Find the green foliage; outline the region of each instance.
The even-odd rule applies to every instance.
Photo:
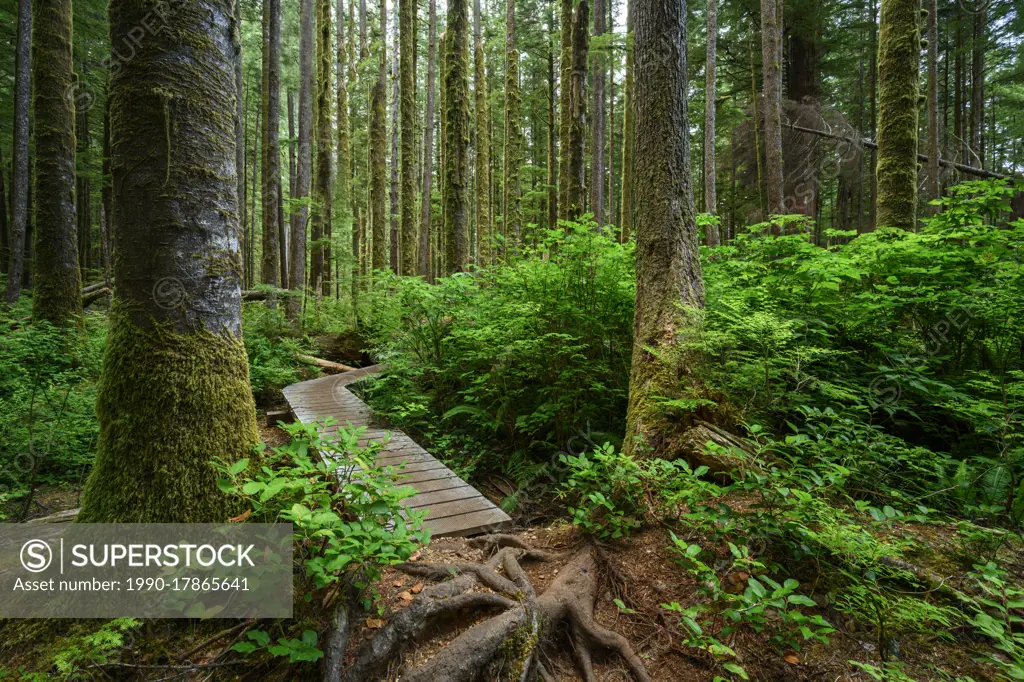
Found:
[[[303,351],[297,340],[289,336],[290,332],[282,306],[272,309],[260,304],[245,306],[243,320],[243,337],[249,361],[249,373],[254,395],[261,402],[272,399],[286,386],[301,380],[301,375],[296,364],[295,355]]]
[[[607,443],[590,454],[584,452],[578,456],[560,454],[560,461],[570,467],[569,476],[560,494],[574,500],[569,509],[573,524],[578,526],[586,532],[602,539],[616,539],[640,527],[639,512],[643,506],[642,467],[637,461],[621,453],[616,453],[613,447]]]
[[[19,504],[36,486],[81,482],[89,469],[98,432],[95,414],[96,381],[106,335],[106,322],[102,316],[87,315],[84,333],[78,334],[58,329],[45,322],[29,323],[20,316],[25,310],[17,308],[10,311],[0,310],[0,517],[21,515]]]
[[[315,631],[305,630],[299,638],[280,637],[276,642],[272,642],[269,634],[262,630],[256,629],[246,632],[246,640],[238,642],[233,646],[231,650],[244,654],[250,654],[260,650],[264,650],[273,657],[287,658],[289,663],[308,662],[314,662],[323,657],[323,652],[317,648],[318,635]]]
[[[396,485],[398,471],[393,467],[379,467],[374,462],[375,453],[381,448],[378,443],[362,449],[357,444],[366,427],[350,430],[342,427],[330,438],[321,437],[316,426],[297,423],[284,426],[292,439],[284,445],[268,449],[262,443],[259,448],[265,461],[258,469],[247,460],[221,465],[218,485],[223,492],[243,500],[251,512],[251,519],[263,522],[289,522],[294,525],[298,559],[316,590],[339,581],[351,583],[361,590],[378,579],[382,568],[407,560],[416,547],[429,541],[429,533],[421,530],[424,513],[405,511],[400,501],[416,493],[413,489]],[[334,422],[328,418],[324,425],[331,426]]]
[[[590,423],[594,429],[621,434],[628,388],[634,291],[631,250],[592,230],[590,225],[564,224],[564,229],[545,231],[538,243],[508,265],[442,279],[433,287],[419,280],[384,277],[375,280],[375,290],[361,300],[375,356],[390,365],[392,379],[369,384],[365,390],[372,405],[404,429],[420,432],[431,445],[444,433],[495,454],[486,462],[501,470],[503,461],[545,460],[570,436]],[[497,452],[518,452],[518,458],[498,458]]]
[[[61,647],[54,657],[53,662],[62,679],[77,679],[74,675],[85,668],[109,662],[117,652],[125,646],[125,635],[141,626],[140,621],[130,618],[118,618],[104,623],[94,632],[78,637],[70,638],[62,643]]]
[[[984,658],[1012,680],[1024,680],[1024,632],[1020,632],[1024,619],[1018,613],[1024,606],[1024,589],[1009,580],[1006,573],[992,562],[982,565],[976,565],[972,576],[983,594],[969,600],[977,607],[970,622],[979,632],[992,640],[994,646],[1002,655],[987,654]]]

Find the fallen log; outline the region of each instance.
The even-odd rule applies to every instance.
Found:
[[[296,354],[295,357],[300,361],[315,365],[323,369],[335,372],[344,372],[353,371],[357,368],[303,354]]]
[[[95,301],[112,294],[111,289],[105,287],[82,295],[82,303],[84,309]]]
[[[261,290],[247,290],[242,292],[242,301],[262,301],[268,299],[268,292]]]

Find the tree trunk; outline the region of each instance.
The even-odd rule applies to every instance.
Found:
[[[246,153],[245,125],[244,70],[241,33],[242,29],[242,13],[241,6],[242,0],[235,0],[233,7],[233,31],[238,34],[235,40],[236,51],[234,68],[235,76],[236,107],[235,112],[235,133],[236,145],[235,150],[237,175],[236,192],[236,203],[239,219],[239,238],[243,244],[246,221],[246,204],[245,200],[246,188],[245,159]],[[110,278],[105,263],[104,267],[105,279]],[[104,164],[109,156],[105,148],[104,153]],[[105,226],[101,225],[101,230],[105,231]],[[104,178],[104,189],[107,182]],[[103,209],[110,209],[107,205]],[[106,178],[106,169],[103,176]],[[109,217],[109,211],[105,214]]]
[[[559,103],[559,152],[558,215],[560,220],[570,220],[569,201],[569,186],[570,182],[569,161],[569,145],[571,113],[570,100],[572,72],[572,32],[574,0],[559,0],[560,12]]]
[[[504,252],[506,256],[518,248],[521,236],[522,220],[520,201],[520,168],[522,161],[522,149],[521,96],[519,86],[519,53],[517,45],[515,25],[515,0],[507,0],[505,59],[504,156],[502,212],[503,216]]]
[[[236,511],[231,500],[218,491],[212,458],[230,463],[251,456],[258,434],[241,326],[241,258],[238,241],[234,81],[235,37],[232,27],[233,0],[194,0],[166,17],[166,27],[136,44],[135,57],[113,73],[110,85],[114,190],[113,226],[117,257],[115,268],[116,292],[97,403],[100,432],[95,463],[83,493],[79,522],[224,522]],[[130,0],[110,0],[110,35],[115,44],[129,41],[151,12],[148,4]]]
[[[5,302],[11,305],[17,303],[21,291],[24,268],[28,211],[29,171],[29,130],[30,86],[31,80],[30,65],[32,22],[32,0],[19,0],[18,7],[17,45],[15,58],[13,144],[11,184],[11,222],[10,251]]]
[[[390,145],[389,223],[390,227],[389,248],[391,270],[397,274],[400,273],[400,236],[399,227],[400,215],[399,192],[399,139],[400,135],[399,124],[399,62],[400,40],[399,32],[396,28],[393,35],[394,39],[391,72]]]
[[[548,98],[547,109],[547,219],[549,229],[555,229],[558,221],[558,167],[557,142],[556,97],[555,60],[555,26],[553,5],[549,4],[548,11],[548,51],[547,60],[548,72],[547,77],[548,85],[547,94]]]
[[[80,104],[76,98],[75,114],[76,156],[77,162],[76,175],[76,206],[80,281],[88,281],[89,270],[91,266],[91,185],[88,165],[90,149],[89,108],[84,100]],[[76,80],[76,93],[84,92],[84,80]],[[83,64],[83,72],[87,71]]]
[[[632,17],[634,0],[627,0],[627,20],[626,57],[624,87],[623,140],[622,165],[621,198],[620,238],[621,243],[627,243],[634,231],[633,224],[634,147],[635,141],[634,73],[633,21]]]
[[[351,132],[350,127],[348,90],[349,68],[348,57],[348,51],[345,38],[345,11],[344,0],[337,0],[336,12],[337,18],[337,44],[336,85],[337,99],[337,167],[336,171],[337,203],[340,210],[340,224],[347,225],[354,232],[352,217],[351,188]],[[335,267],[335,279],[339,285],[342,278],[340,268]],[[357,248],[352,249],[352,258],[358,258]]]
[[[263,76],[263,152],[262,183],[262,283],[278,286],[287,282],[280,282],[280,229],[278,225],[278,188],[280,176],[279,133],[281,22],[280,0],[264,0],[264,24],[265,72]]]
[[[312,179],[313,95],[315,87],[313,68],[313,56],[315,49],[313,0],[300,0],[299,94],[298,111],[298,153],[296,175],[296,199],[309,198]],[[290,265],[290,287],[296,294],[287,299],[287,310],[290,319],[297,320],[300,315],[307,286],[306,269],[306,251],[307,223],[309,216],[309,206],[300,205],[294,208],[291,216]]]
[[[708,0],[707,13],[707,33],[705,106],[704,155],[704,212],[717,216],[716,163],[716,87],[717,55],[716,51],[717,37],[717,7],[716,0]],[[719,246],[720,241],[718,224],[710,224],[706,226],[707,234],[707,246]]]
[[[384,270],[388,268],[387,233],[386,147],[387,143],[386,118],[386,69],[387,59],[386,36],[386,2],[382,0],[380,7],[380,50],[377,81],[372,88],[369,129],[370,145],[370,192],[369,201],[372,238],[372,270]]]
[[[878,148],[877,181],[878,185],[877,227],[893,227],[912,230],[916,228],[917,195],[917,147],[919,96],[919,76],[921,47],[920,24],[920,0],[883,0],[881,5],[878,72],[879,76]]]
[[[493,239],[490,231],[491,213],[490,196],[491,192],[489,171],[491,162],[490,153],[490,114],[488,100],[485,58],[481,27],[482,19],[480,0],[474,1],[474,86],[475,102],[474,106],[476,147],[475,162],[476,199],[475,214],[478,236],[478,262],[482,267],[493,263]]]
[[[568,168],[563,181],[567,186],[566,203],[567,219],[575,220],[584,212],[586,199],[585,154],[586,122],[586,108],[587,100],[586,85],[589,39],[589,6],[586,0],[581,0],[574,13],[572,24],[570,93],[569,102],[569,120],[568,135],[566,139]]]
[[[984,77],[987,15],[986,4],[983,0],[976,0],[973,16],[974,20],[972,42],[971,86],[970,109],[970,147],[977,160],[975,164],[984,169],[986,160],[983,138],[984,122]]]
[[[288,147],[289,177],[289,199],[293,201],[296,199],[296,140],[295,117],[295,99],[293,90],[289,89],[287,92],[287,109],[289,142]]]
[[[768,202],[766,207],[770,215],[785,214],[782,141],[781,127],[781,24],[778,10],[781,3],[776,0],[761,0],[762,57],[764,138],[765,142],[765,175]]]
[[[331,38],[333,30],[331,25],[330,0],[317,0],[317,96],[315,132],[316,142],[316,155],[314,196],[316,203],[311,222],[310,288],[315,292],[326,294],[330,292],[326,266],[329,261],[326,245],[330,237],[332,221],[332,194],[331,179],[332,157],[332,128],[331,105],[332,98],[331,77]]]
[[[604,51],[594,54],[592,71],[593,97],[593,113],[591,121],[591,179],[590,194],[591,211],[599,228],[606,223],[605,212],[605,108],[605,63]],[[605,13],[604,0],[594,0],[594,36],[599,38],[605,31]]]
[[[447,114],[445,135],[447,144],[445,159],[446,192],[444,211],[446,215],[446,254],[445,273],[450,275],[463,270],[469,259],[467,186],[468,182],[469,112],[468,97],[468,16],[466,0],[449,0],[447,18],[444,81]]]
[[[937,0],[928,0],[927,34],[928,52],[928,74],[927,93],[928,139],[927,152],[929,157],[926,199],[933,200],[940,198],[941,193],[938,113],[938,17]]]
[[[679,368],[679,338],[692,323],[688,309],[704,306],[704,295],[689,166],[689,139],[687,128],[686,2],[665,3],[654,0],[635,0],[636,156],[646,162],[636,168],[635,197],[637,234],[636,261],[637,284],[634,340],[624,453],[631,455],[660,454],[663,419],[654,403],[656,397],[678,394],[679,372],[688,373],[686,359]]]
[[[423,186],[421,204],[421,228],[418,273],[429,281],[432,281],[431,254],[431,217],[433,182],[434,128],[436,48],[437,33],[436,0],[429,0],[427,75],[424,133],[423,140]]]
[[[48,321],[56,325],[80,324],[82,319],[81,285],[76,237],[75,158],[75,115],[72,98],[68,96],[75,84],[72,69],[72,0],[36,0],[32,44],[32,68],[35,126],[35,158],[34,193],[37,200],[35,204],[35,266],[32,302],[34,319]]]
[[[416,109],[415,76],[415,49],[416,45],[415,24],[416,0],[399,0],[400,69],[400,124],[401,130],[400,169],[401,255],[401,275],[415,276],[417,269],[416,188],[415,171],[417,156],[415,133]]]
[[[0,151],[0,272],[6,273],[8,266],[10,254],[10,244],[7,200],[7,190],[5,178],[6,172],[2,151]]]

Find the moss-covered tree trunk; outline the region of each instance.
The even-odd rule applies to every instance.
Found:
[[[313,0],[300,0],[299,12],[300,23],[298,129],[298,153],[295,183],[295,195],[297,199],[309,198],[312,180],[313,95],[315,87],[313,67],[313,56],[315,49],[314,11]],[[307,290],[306,264],[307,258],[307,223],[309,216],[308,205],[300,205],[292,212],[290,229],[291,237],[289,244],[290,285],[295,294],[287,299],[287,308],[290,319],[297,319],[301,312],[304,294]]]
[[[603,50],[593,55],[592,78],[593,100],[591,120],[591,168],[590,191],[590,207],[599,228],[605,224],[605,173],[606,169],[605,156],[605,134],[606,126],[605,105],[605,58]],[[594,0],[594,10],[593,33],[599,40],[605,30],[605,11],[604,0]]]
[[[415,50],[416,45],[415,24],[416,0],[399,0],[399,31],[401,44],[400,55],[400,112],[401,144],[400,155],[401,269],[403,275],[412,276],[417,273],[417,260],[418,242],[417,238],[416,183],[415,173],[417,157],[416,133]]]
[[[432,232],[431,223],[431,216],[433,181],[434,135],[435,84],[437,22],[436,0],[429,0],[428,29],[427,78],[425,101],[423,147],[423,170],[420,227],[420,240],[418,274],[425,277],[428,281],[432,280],[431,255]]]
[[[212,459],[233,462],[250,455],[258,436],[246,354],[241,337],[241,255],[239,250],[235,155],[233,0],[194,0],[165,15],[166,27],[138,44],[135,57],[113,73],[110,83],[116,292],[97,404],[100,431],[95,464],[84,489],[79,522],[224,522],[234,511],[228,498],[218,491]],[[110,0],[110,36],[116,45],[128,40],[153,11],[148,0]]]
[[[474,108],[476,147],[475,162],[475,219],[478,235],[478,263],[483,266],[490,265],[493,261],[493,238],[490,231],[491,215],[490,196],[491,192],[490,181],[490,113],[488,100],[485,57],[482,33],[482,16],[480,0],[474,1],[474,85],[475,101]]]
[[[393,46],[392,63],[390,72],[391,90],[390,122],[389,207],[389,261],[392,272],[400,273],[400,250],[401,246],[400,225],[399,166],[400,162],[399,151],[400,134],[399,123],[400,96],[399,67],[400,37],[396,29],[393,33]],[[395,8],[397,13],[398,7],[396,1]]]
[[[768,201],[767,206],[769,214],[774,215],[785,214],[781,118],[781,99],[782,95],[781,66],[782,53],[781,40],[782,30],[780,12],[781,0],[761,0],[762,63],[763,91],[762,89],[765,150],[765,182]]]
[[[635,0],[636,155],[645,162],[637,165],[635,179],[636,252],[636,311],[631,376],[624,451],[632,455],[659,453],[660,440],[666,432],[655,403],[656,397],[677,395],[679,382],[686,382],[687,364],[680,356],[679,340],[690,323],[688,308],[704,306],[704,295],[689,163],[689,138],[687,130],[686,2],[666,3],[656,0]]]
[[[554,7],[550,3],[548,9],[548,34],[546,42],[548,47],[547,62],[547,174],[547,225],[549,229],[555,229],[558,219],[558,166],[557,143],[556,90],[555,65],[555,30]]]
[[[717,27],[717,0],[708,0],[707,11],[707,40],[705,80],[704,179],[704,212],[717,215],[716,166],[716,115]],[[710,223],[706,228],[706,241],[709,246],[717,246],[719,242],[719,227]]]
[[[560,220],[570,220],[569,201],[569,147],[571,112],[570,102],[572,69],[572,32],[574,0],[559,0],[560,41],[559,46],[559,133],[558,216]]]
[[[877,199],[876,223],[878,227],[895,227],[910,230],[916,227],[917,197],[917,167],[921,40],[920,25],[920,0],[883,0],[881,4],[879,35],[878,79],[879,97],[878,122]]]
[[[61,326],[81,323],[82,313],[80,272],[78,267],[77,218],[75,194],[75,117],[71,93],[75,83],[72,68],[72,0],[35,0],[32,42],[32,83],[34,99],[35,165],[34,177],[35,213],[35,261],[33,297],[33,318]]]
[[[519,53],[516,39],[515,18],[515,0],[507,0],[505,60],[504,154],[503,189],[502,212],[506,255],[518,247],[521,236],[522,224],[522,217],[520,205],[520,166],[522,162],[522,146],[521,99],[519,83]]]
[[[16,53],[15,54],[13,140],[11,186],[11,230],[9,244],[10,251],[5,301],[13,306],[20,296],[23,276],[28,215],[29,167],[29,126],[31,70],[32,0],[19,0]]]
[[[586,199],[586,170],[585,147],[587,132],[586,116],[587,100],[587,68],[590,32],[589,23],[589,5],[586,0],[582,0],[576,7],[572,20],[571,65],[569,84],[569,116],[567,136],[564,143],[567,148],[567,171],[561,181],[566,186],[565,205],[566,218],[573,221],[585,211]]]
[[[927,94],[928,136],[927,153],[929,158],[928,165],[927,198],[932,201],[941,197],[939,129],[938,62],[939,43],[938,24],[938,9],[937,0],[928,0],[927,14],[927,53],[928,73]]]
[[[279,210],[280,160],[279,146],[280,104],[281,0],[265,0],[263,5],[264,37],[264,66],[262,100],[263,127],[262,152],[263,165],[261,171],[262,221],[262,283],[273,285],[288,284],[280,281],[280,250],[283,246],[280,242]]]
[[[329,293],[326,266],[327,261],[326,244],[329,238],[332,215],[331,169],[332,165],[331,71],[331,36],[332,32],[330,6],[330,0],[316,0],[317,28],[316,54],[317,58],[317,95],[315,132],[316,142],[316,157],[314,191],[315,206],[311,221],[310,288],[316,292]]]
[[[351,174],[351,132],[349,114],[349,100],[348,91],[349,65],[345,34],[345,7],[344,0],[337,0],[336,10],[337,22],[336,92],[337,100],[337,167],[336,171],[337,205],[340,210],[340,221],[342,225],[348,225],[351,229],[352,221],[351,194],[350,184]],[[341,271],[337,270],[336,279],[341,280]],[[353,258],[358,251],[353,249]]]
[[[635,141],[634,78],[633,15],[634,0],[627,0],[627,23],[625,72],[623,90],[624,103],[621,196],[620,239],[622,243],[627,243],[634,231],[633,226],[634,147]]]
[[[449,275],[463,270],[469,260],[468,221],[468,158],[469,136],[468,59],[468,16],[466,0],[449,0],[447,17],[444,80],[446,116],[445,125],[446,149],[444,170],[446,187],[444,208],[446,224],[446,255],[445,272]]]
[[[372,269],[377,270],[385,270],[388,266],[387,237],[388,211],[387,213],[386,160],[387,133],[386,128],[386,69],[387,59],[386,36],[386,2],[382,1],[380,7],[380,29],[378,75],[377,80],[371,88],[369,132],[370,182],[369,201],[372,247]]]

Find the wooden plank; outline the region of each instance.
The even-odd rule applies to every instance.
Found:
[[[336,434],[340,427],[351,429],[367,427],[356,441],[359,447],[368,447],[375,442],[381,444],[375,458],[377,465],[398,468],[399,485],[412,487],[418,493],[402,502],[408,508],[427,512],[426,526],[435,537],[469,535],[480,532],[501,530],[511,523],[509,517],[469,484],[432,456],[405,433],[375,423],[372,411],[346,387],[353,382],[374,374],[379,368],[373,367],[312,380],[285,387],[283,392],[296,418],[304,423],[317,425],[324,438]],[[336,421],[330,426],[323,426],[328,417]]]

